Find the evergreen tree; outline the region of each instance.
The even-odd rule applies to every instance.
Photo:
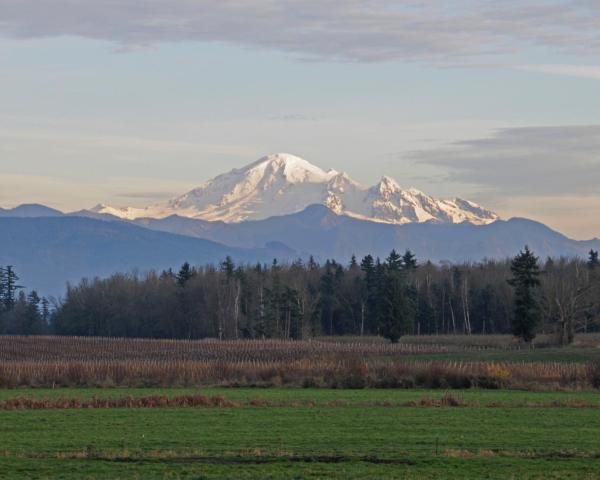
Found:
[[[264,325],[264,331],[259,332],[264,336],[277,337],[282,337],[282,306],[284,303],[284,289],[280,275],[280,269],[275,260],[270,270],[270,288],[265,288],[265,294],[266,300],[265,304]]]
[[[23,334],[26,327],[27,319],[29,312],[29,308],[26,295],[24,291],[20,291],[13,303],[12,307],[7,315],[6,326],[6,333],[14,335],[17,334]]]
[[[176,279],[176,276],[173,271],[172,268],[168,268],[170,269],[164,270],[162,271],[160,277],[162,279]]]
[[[600,266],[599,254],[598,251],[594,251],[592,248],[589,253],[589,256],[587,264],[589,268],[593,270]]]
[[[15,272],[13,266],[9,265],[0,270],[0,292],[2,296],[0,299],[6,311],[10,311],[14,308],[16,299],[16,293],[25,287],[18,285],[19,278]]]
[[[374,259],[371,255],[366,255],[361,262],[361,269],[364,275],[364,282],[365,286],[364,290],[365,300],[364,324],[362,326],[361,332],[366,331],[370,333],[375,333],[378,326],[378,323],[376,315],[377,311],[378,289],[378,285]]]
[[[193,277],[194,273],[192,268],[188,262],[185,262],[180,269],[180,270],[176,277],[177,283],[181,288]]]
[[[382,263],[380,259],[376,258],[374,267],[373,284],[372,311],[370,320],[371,322],[371,328],[373,333],[381,334],[381,327],[384,321],[383,318],[385,314],[385,305],[389,298],[386,291],[387,279],[387,275],[390,270],[386,264]]]
[[[372,256],[371,255],[367,255],[362,259],[361,264],[361,268],[363,272],[367,275],[373,272],[374,268],[374,260]]]
[[[401,336],[411,332],[414,321],[415,309],[409,290],[404,273],[393,269],[389,265],[384,274],[383,285],[379,301],[381,306],[379,318],[379,331],[382,336],[389,339],[393,343],[397,343]]]
[[[336,298],[335,294],[336,290],[336,275],[333,271],[334,266],[331,261],[328,260],[325,265],[325,273],[321,276],[320,289],[320,299],[321,311],[322,327],[329,335],[333,334],[334,313],[336,305]]]
[[[225,273],[228,279],[230,279],[233,275],[235,269],[235,265],[231,257],[227,256],[225,260],[221,264],[221,271]]]
[[[5,299],[7,295],[6,291],[5,274],[5,270],[1,265],[0,267],[0,313],[2,313],[6,308]]]
[[[435,325],[436,313],[426,294],[418,294],[417,291],[416,299],[417,306],[416,319],[417,329],[416,334],[419,334],[423,331],[432,332],[436,331]]]
[[[513,325],[512,326],[514,335],[521,338],[526,342],[530,342],[536,337],[536,327],[540,319],[540,309],[535,294],[535,290],[540,284],[539,276],[540,272],[538,262],[538,258],[527,247],[516,256],[511,263],[511,270],[513,277],[509,280],[509,284],[513,287],[515,296]]]
[[[40,304],[41,300],[36,291],[32,291],[27,297],[26,308],[24,312],[24,317],[20,321],[20,333],[26,335],[37,335],[44,332],[44,328],[42,316],[40,310]]]
[[[393,249],[390,253],[390,254],[386,260],[386,264],[388,269],[391,271],[399,271],[403,268],[402,257],[397,253],[395,249]]]
[[[47,298],[43,297],[41,301],[41,314],[43,323],[46,328],[50,323],[50,304]]]
[[[413,271],[417,269],[417,262],[416,257],[408,248],[405,253],[402,257],[402,261],[404,269],[408,271]]]

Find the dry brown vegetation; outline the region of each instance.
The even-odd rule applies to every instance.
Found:
[[[260,407],[302,407],[306,408],[315,406],[336,408],[348,406],[348,401],[336,400],[320,404],[316,400],[274,401],[259,397],[243,401],[229,399],[223,395],[185,394],[176,396],[160,395],[110,397],[106,398],[94,397],[90,399],[82,399],[78,397],[45,398],[15,397],[0,402],[0,410],[69,409],[129,408],[172,408],[177,407],[208,408],[212,407],[227,408]],[[458,397],[447,392],[440,398],[424,397],[417,401],[395,402],[362,402],[359,406],[368,407],[443,407],[480,406],[474,403],[468,404]]]
[[[350,341],[326,341],[254,340],[168,340],[92,337],[36,336],[0,336],[0,361],[55,361],[93,361],[145,360],[162,361],[224,361],[229,362],[250,361],[285,361],[302,359],[324,354],[350,354],[362,356],[384,356],[441,353],[463,350],[470,347],[450,346],[439,344],[391,344],[387,342],[360,341],[359,336]]]
[[[522,364],[478,362],[414,361],[393,360],[384,362],[373,360],[345,359],[324,355],[318,357],[287,361],[278,360],[272,361],[249,360],[229,361],[205,361],[111,360],[69,361],[61,360],[4,362],[0,367],[0,387],[32,386],[109,387],[117,386],[140,387],[240,386],[280,386],[346,388],[411,388],[415,387],[432,388],[497,388],[582,389],[591,386],[585,364],[537,363]]]
[[[42,387],[85,386],[89,387],[262,386],[326,387],[333,388],[488,388],[520,388],[546,390],[559,389],[581,390],[600,387],[600,364],[556,363],[543,362],[531,363],[471,361],[448,361],[414,360],[414,354],[445,353],[460,348],[483,348],[453,345],[421,344],[395,344],[351,341],[339,342],[266,340],[221,341],[213,340],[190,341],[117,339],[92,337],[0,337],[0,387],[38,386]]]
[[[224,395],[207,395],[199,393],[180,394],[172,396],[166,395],[157,395],[106,397],[81,398],[77,396],[54,398],[34,398],[26,396],[19,396],[0,401],[0,410],[80,409],[145,408],[245,408],[249,407],[262,408],[278,407],[299,408],[336,408],[352,406],[364,407],[407,408],[463,407],[478,408],[590,408],[599,409],[600,404],[577,398],[571,398],[563,400],[525,401],[493,401],[489,402],[465,401],[462,397],[446,391],[440,398],[424,396],[417,400],[399,401],[365,401],[354,403],[339,399],[323,402],[313,399],[289,400],[276,400],[259,397],[240,400],[231,399]]]

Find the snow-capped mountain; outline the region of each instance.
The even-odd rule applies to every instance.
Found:
[[[492,223],[499,218],[496,214],[472,202],[456,198],[452,200],[437,199],[412,188],[405,190],[393,179],[386,176],[374,187],[365,187],[352,180],[347,174],[333,170],[325,171],[303,159],[289,154],[280,153],[267,156],[247,166],[215,177],[190,192],[164,203],[142,208],[116,208],[104,205],[93,207],[93,212],[131,220],[139,218],[163,218],[173,215],[197,219],[235,223],[247,220],[260,220],[275,216],[296,213],[313,204],[323,204],[336,213],[377,222],[395,224],[431,222],[442,223],[458,223],[467,222],[478,225]]]

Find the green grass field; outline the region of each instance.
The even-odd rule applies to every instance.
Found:
[[[364,406],[368,402],[385,401],[400,402],[428,397],[440,397],[445,392],[414,390],[201,389],[207,395],[223,395],[233,400],[263,399],[281,403],[312,399],[314,407],[176,408],[132,409],[92,409],[0,411],[0,478],[7,478],[325,478],[474,478],[570,478],[575,479],[600,478],[600,408],[538,408],[522,406],[524,402],[546,402],[576,398],[600,406],[600,393],[543,393],[508,391],[465,391],[457,394],[467,402],[480,402],[480,407],[392,407]],[[164,394],[175,395],[198,390],[182,389],[164,390],[132,389],[62,390],[24,389],[0,391],[0,399],[24,396],[47,398],[58,396],[82,397]],[[333,400],[344,401],[343,405],[331,406]],[[493,402],[502,402],[503,407],[489,406]]]

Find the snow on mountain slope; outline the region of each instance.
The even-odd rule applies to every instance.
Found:
[[[367,188],[354,181],[346,174],[333,170],[325,171],[301,158],[287,154],[282,153],[266,156],[245,167],[233,170],[209,180],[197,188],[168,202],[144,208],[116,208],[100,204],[91,210],[96,213],[107,214],[130,220],[138,218],[163,218],[175,214],[183,217],[232,223],[248,220],[256,220],[298,212],[313,204],[323,204],[336,213],[377,222],[398,224],[427,222],[489,224],[500,217],[474,203],[462,199],[438,200],[415,189],[403,190],[393,178],[385,177],[375,186]]]

